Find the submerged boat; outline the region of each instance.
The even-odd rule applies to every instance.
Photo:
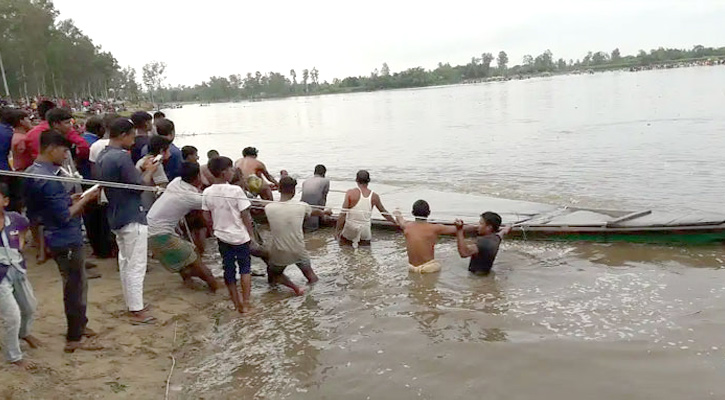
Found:
[[[650,210],[631,212],[583,209],[563,207],[552,212],[544,213],[515,222],[512,229],[507,237],[513,239],[539,241],[583,241],[609,243],[614,242],[694,245],[725,244],[725,215],[700,213],[678,215],[670,213],[654,212]],[[373,226],[382,229],[399,229],[395,225],[383,219],[373,219]]]

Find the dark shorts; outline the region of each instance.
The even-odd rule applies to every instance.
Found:
[[[219,251],[222,258],[225,283],[236,283],[237,279],[236,280],[237,267],[242,275],[251,273],[251,261],[250,244],[249,242],[239,245],[234,245],[218,240]]]
[[[295,263],[298,267],[303,273],[307,270],[311,270],[312,269],[311,265],[311,261],[308,259],[304,259],[306,260],[301,260]],[[268,269],[269,273],[278,275],[279,274],[283,274],[287,266],[280,266],[269,264]]]

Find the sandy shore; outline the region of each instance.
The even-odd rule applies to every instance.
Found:
[[[203,340],[203,336],[214,322],[239,316],[232,309],[225,289],[213,295],[201,287],[197,290],[184,287],[179,276],[170,273],[154,261],[150,261],[145,286],[145,300],[158,320],[155,325],[133,326],[127,319],[115,260],[89,260],[95,262],[103,276],[89,281],[88,310],[89,326],[100,334],[96,341],[105,348],[98,351],[78,351],[73,354],[63,353],[66,325],[63,309],[61,282],[55,262],[51,260],[41,265],[35,263],[35,251],[31,248],[27,253],[29,277],[38,300],[38,308],[32,333],[45,344],[41,349],[30,349],[23,343],[24,356],[40,365],[36,371],[27,372],[4,362],[0,368],[3,383],[0,387],[0,398],[9,399],[107,398],[111,397],[144,399],[165,397],[166,383],[172,364],[170,353],[176,358],[175,375],[183,369],[184,361],[192,358]],[[180,395],[178,391],[169,397]]]

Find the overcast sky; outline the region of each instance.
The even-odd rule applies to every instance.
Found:
[[[63,19],[69,18],[98,45],[113,53],[121,66],[137,67],[139,79],[142,65],[155,59],[167,63],[167,83],[193,85],[213,75],[224,76],[235,73],[276,71],[288,75],[290,69],[318,68],[321,81],[352,75],[366,75],[386,61],[393,72],[416,66],[432,68],[440,61],[454,65],[468,62],[472,56],[504,49],[509,55],[511,65],[520,63],[524,54],[537,55],[550,48],[556,58],[581,59],[588,50],[611,50],[618,46],[623,55],[661,46],[689,48],[696,44],[719,47],[725,45],[725,0],[475,0],[417,1],[385,0],[345,1],[309,0],[305,1],[135,0],[89,2],[85,0],[53,0]]]

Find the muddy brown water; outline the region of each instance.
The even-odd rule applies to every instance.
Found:
[[[340,249],[328,229],[307,235],[307,245],[320,280],[301,298],[284,289],[269,290],[264,278],[253,278],[253,295],[257,310],[252,317],[230,318],[210,328],[200,356],[185,368],[174,388],[179,398],[352,399],[725,399],[724,248],[504,241],[491,277],[470,277],[452,239],[442,239],[436,251],[444,270],[436,276],[408,276],[403,236],[392,232],[376,232],[372,250]],[[203,152],[213,147],[236,159],[244,145],[258,146],[261,158],[274,171],[284,168],[300,178],[309,176],[315,163],[326,163],[337,188],[345,188],[356,169],[367,167],[384,193],[392,187],[411,193],[444,192],[432,206],[441,218],[478,213],[491,204],[489,196],[527,202],[634,210],[643,208],[722,212],[725,126],[721,109],[725,95],[725,66],[635,73],[614,73],[550,78],[527,81],[206,106],[189,106],[166,113],[179,127],[179,144],[194,144]],[[387,208],[408,208],[407,198],[388,196]],[[220,262],[212,245],[205,260],[216,268]],[[461,207],[458,196],[474,196],[474,205]],[[305,279],[294,266],[287,269],[297,283]]]

